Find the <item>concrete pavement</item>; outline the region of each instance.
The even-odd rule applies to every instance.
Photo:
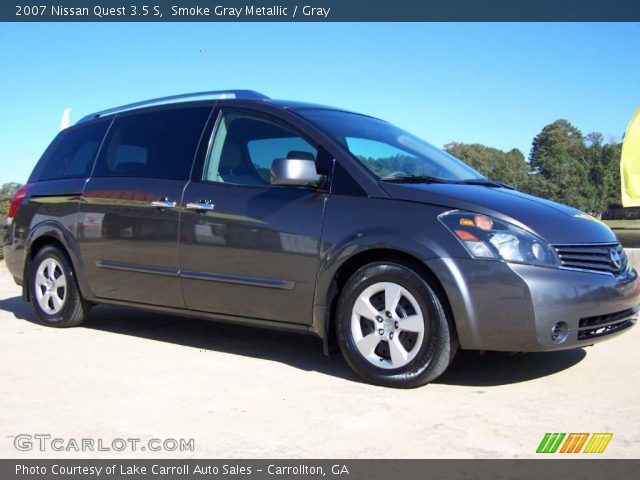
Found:
[[[370,386],[359,381],[340,356],[324,358],[319,340],[309,337],[111,307],[96,307],[85,327],[61,330],[39,326],[30,305],[21,300],[20,291],[0,262],[0,458],[40,457],[111,458],[115,457],[312,458],[481,458],[536,457],[535,451],[545,432],[614,432],[614,436],[602,458],[640,458],[640,417],[637,406],[640,390],[638,379],[640,328],[591,348],[544,354],[509,354],[461,352],[447,373],[434,384],[406,391]],[[43,433],[64,439],[100,438],[109,446],[114,438],[194,438],[193,452],[95,452],[17,451],[14,446],[15,435]]]

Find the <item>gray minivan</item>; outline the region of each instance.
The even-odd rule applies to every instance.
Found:
[[[92,114],[59,133],[41,157],[27,183],[16,194],[9,213],[10,222],[4,242],[7,267],[44,324],[59,327],[79,326],[87,317],[92,304],[114,304],[319,335],[328,354],[339,347],[351,367],[370,383],[398,387],[420,386],[443,374],[458,349],[510,351],[545,351],[586,346],[626,331],[637,322],[640,287],[635,273],[614,233],[601,222],[575,209],[522,193],[485,177],[451,155],[382,120],[329,107],[273,100],[253,91],[237,90],[179,95],[132,104]]]

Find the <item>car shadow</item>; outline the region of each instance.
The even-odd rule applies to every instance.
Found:
[[[202,320],[130,308],[100,305],[94,307],[88,320],[81,328],[85,328],[182,345],[187,347],[277,361],[307,371],[313,371],[355,382],[362,382],[351,370],[341,355],[325,356],[322,352],[322,343],[317,337],[219,322]],[[557,352],[518,354],[492,352],[460,351],[447,371],[433,383],[466,386],[497,386],[522,382],[551,375],[571,367],[581,361],[587,354],[582,348]],[[16,318],[37,324],[38,320],[30,304],[17,297],[0,300],[0,309],[12,313]]]
[[[92,308],[90,316],[80,328],[84,328],[175,344],[206,351],[212,351],[263,359],[280,362],[304,370],[317,372],[356,382],[361,380],[352,372],[340,354],[328,357],[324,355],[321,340],[312,335],[298,334],[215,321],[211,321],[117,306],[97,305]],[[0,300],[0,309],[10,312],[17,318],[36,324],[40,324],[30,303],[24,302],[20,296],[7,299]]]
[[[532,380],[555,374],[571,367],[583,360],[586,356],[585,350],[581,348],[551,352],[527,353],[459,351],[449,369],[433,383],[463,386],[486,387],[518,383]]]

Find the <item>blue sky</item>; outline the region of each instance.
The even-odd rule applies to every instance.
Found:
[[[547,124],[559,118],[567,118],[585,133],[601,131],[606,137],[621,137],[635,109],[640,105],[639,24],[285,24],[218,23],[184,24],[4,24],[0,28],[0,182],[13,181],[24,182],[39,156],[56,133],[63,109],[72,106],[72,122],[90,112],[138,100],[177,93],[228,88],[251,88],[270,96],[332,105],[382,117],[440,146],[452,141],[484,144],[503,149],[520,148],[527,156],[533,137]]]

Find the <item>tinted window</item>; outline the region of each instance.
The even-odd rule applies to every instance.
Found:
[[[101,152],[93,176],[147,177],[152,178],[188,179],[195,152],[203,129],[211,109],[207,107],[194,107],[192,108],[177,108],[125,115],[115,119]]]
[[[391,177],[425,175],[436,177],[446,181],[483,178],[481,174],[448,153],[384,121],[361,115],[339,111],[320,109],[299,109],[297,112],[315,124],[344,146],[349,152],[375,175],[383,179]]]
[[[93,165],[93,161],[110,122],[106,121],[71,128],[60,133],[52,143],[43,156],[36,168],[38,180],[46,180],[70,178],[80,178],[89,176]]]
[[[386,143],[368,139],[349,137],[345,138],[349,150],[374,173],[379,176],[383,177],[395,171],[403,171],[415,173],[413,167],[421,161],[418,158],[405,150],[400,149]],[[430,164],[423,162],[422,167],[419,173],[434,176],[438,174],[438,169]]]
[[[272,162],[276,159],[287,158],[296,158],[317,159],[317,150],[301,137],[283,126],[266,119],[250,116],[243,114],[230,113],[224,114],[218,125],[208,163],[205,172],[204,179],[211,181],[249,185],[270,185],[270,171]]]

